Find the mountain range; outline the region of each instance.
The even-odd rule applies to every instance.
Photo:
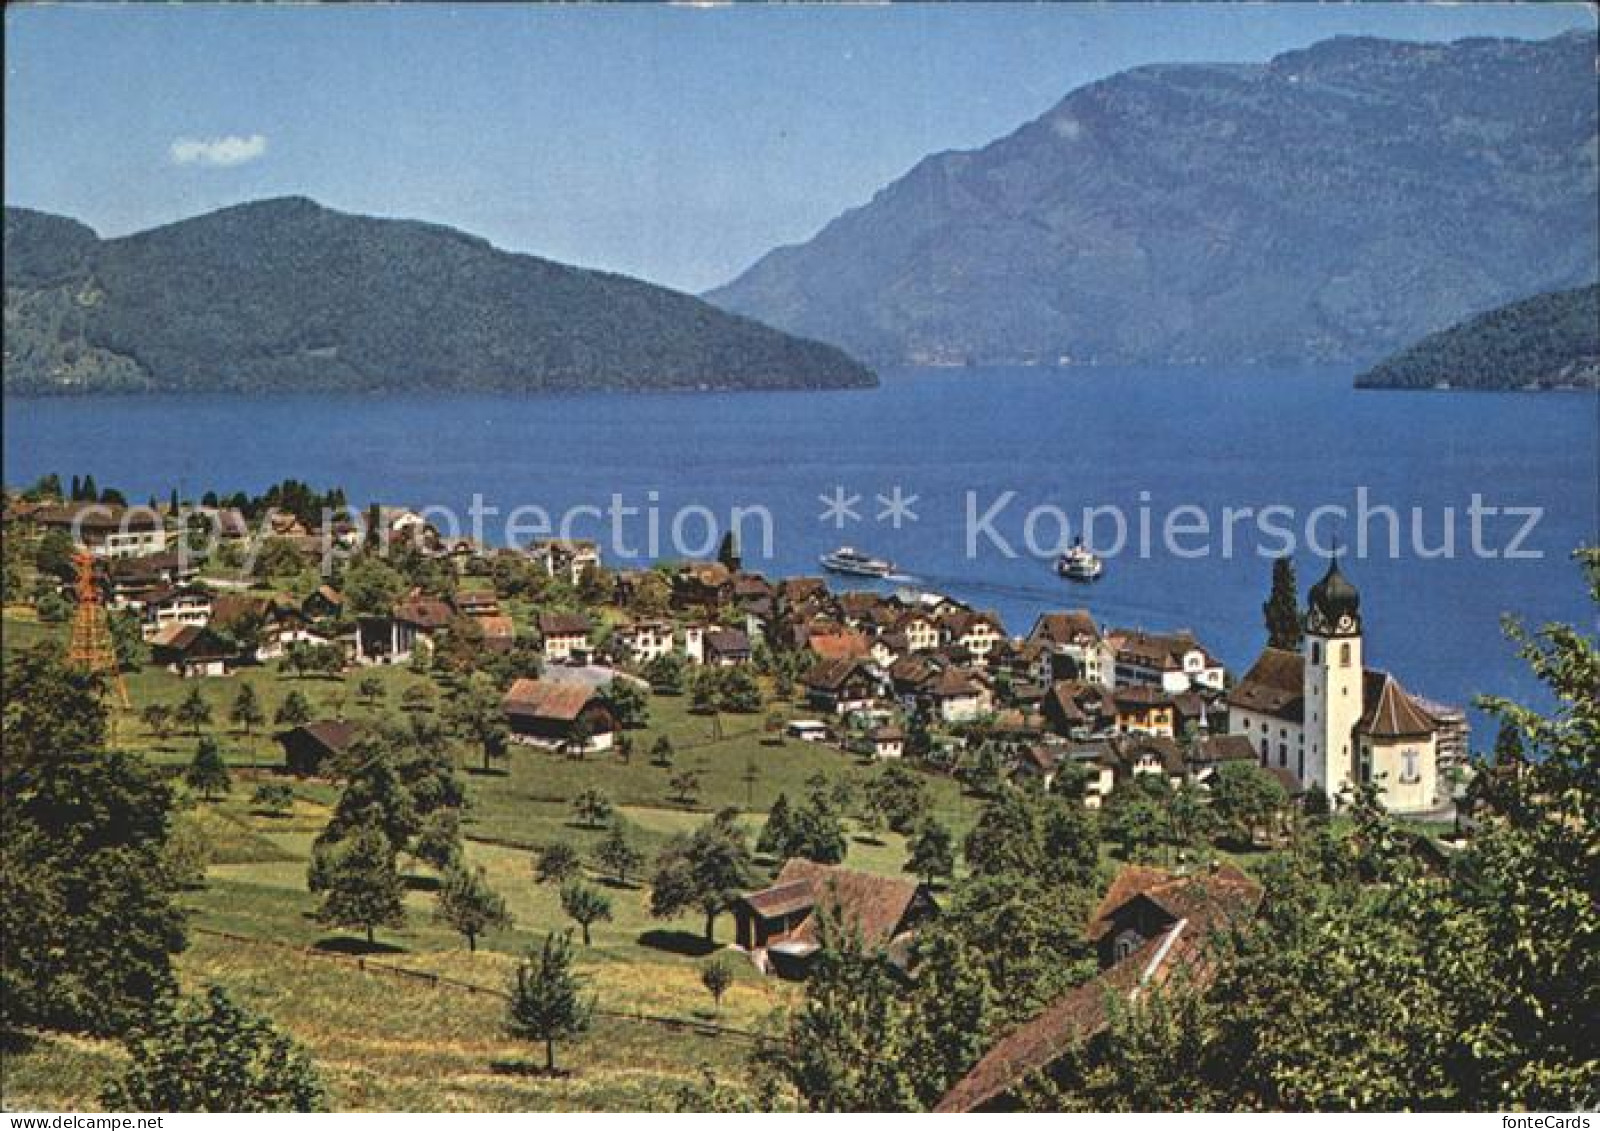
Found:
[[[934,154],[803,244],[775,249],[708,299],[788,331],[829,341],[874,364],[1176,364],[1375,360],[1466,316],[1528,295],[1592,283],[1597,271],[1596,36],[1570,33],[1543,41],[1475,39],[1442,44],[1339,37],[1256,64],[1142,66],[1074,90],[1044,115],[979,150]]]
[[[761,389],[871,386],[875,375],[835,347],[796,338],[689,296],[639,281],[499,250],[485,241],[442,226],[340,213],[299,197],[248,203],[121,238],[105,239],[73,219],[8,206],[4,221],[4,388],[19,393],[224,391],[242,392],[395,390]]]
[[[1398,388],[1533,389],[1563,387],[1600,387],[1600,284],[1583,288],[1540,295],[1483,313],[1428,337],[1359,376],[1355,383],[1362,388]]]

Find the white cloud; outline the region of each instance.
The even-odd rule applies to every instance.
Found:
[[[173,141],[169,149],[170,158],[175,164],[227,167],[239,165],[259,158],[265,154],[268,140],[262,135],[254,134],[249,136],[227,136],[207,139],[179,138]]]

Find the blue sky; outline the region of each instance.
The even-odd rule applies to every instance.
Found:
[[[1254,61],[1340,33],[1434,40],[1498,34],[1535,39],[1596,24],[1585,4],[1024,5],[955,7],[595,7],[13,6],[6,11],[6,202],[70,214],[113,236],[245,200],[299,193],[344,210],[436,220],[486,237],[501,246],[699,291],[728,279],[775,245],[803,241],[841,210],[859,204],[930,152],[981,145],[1046,110],[1075,86],[1143,62]]]

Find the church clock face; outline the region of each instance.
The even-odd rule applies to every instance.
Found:
[[[1339,617],[1338,624],[1339,631],[1347,632],[1353,629],[1354,625],[1354,620],[1352,616],[1348,614],[1344,614]]]

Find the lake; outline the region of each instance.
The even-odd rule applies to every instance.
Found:
[[[1344,567],[1363,595],[1369,664],[1393,670],[1413,691],[1458,703],[1483,690],[1526,697],[1536,690],[1499,631],[1501,613],[1595,624],[1570,551],[1596,539],[1600,403],[1593,394],[1471,394],[1356,392],[1345,368],[1286,371],[965,369],[891,371],[876,390],[768,394],[239,398],[5,399],[4,481],[20,486],[47,472],[90,474],[134,499],[259,489],[287,477],[345,488],[351,500],[440,505],[464,512],[475,492],[502,512],[530,503],[557,517],[572,506],[655,508],[664,539],[684,507],[705,507],[725,521],[733,507],[764,507],[771,516],[772,552],[764,556],[758,526],[745,524],[746,565],[775,574],[817,573],[816,556],[844,542],[892,560],[921,583],[999,612],[1012,633],[1025,633],[1039,610],[1085,605],[1105,624],[1153,629],[1191,628],[1239,674],[1262,644],[1261,613],[1271,566],[1257,551],[1280,549],[1282,540],[1248,519],[1235,522],[1232,548],[1193,533],[1165,546],[1160,533],[1168,517],[1192,528],[1197,506],[1217,532],[1226,508],[1293,507],[1297,539],[1314,507],[1342,506],[1351,513],[1318,519],[1319,544],[1358,547],[1357,493],[1398,513],[1402,546],[1390,558],[1386,519],[1368,522],[1374,551]],[[1109,559],[1105,578],[1085,587],[1056,579],[1049,559],[1024,548],[1048,551],[1085,507],[1124,507],[1131,543]],[[1476,492],[1486,506],[1543,508],[1516,561],[1473,554],[1468,509]],[[1440,546],[1446,507],[1454,508],[1455,555],[1424,559],[1412,545],[1411,510],[1418,507],[1426,549]],[[1502,514],[1482,521],[1483,548],[1505,551],[1526,520]],[[818,519],[835,487],[861,497],[842,527]],[[896,530],[875,495],[918,496]],[[648,526],[644,514],[624,518],[624,550],[643,550]],[[1302,546],[1297,555],[1302,590],[1320,575],[1324,563]],[[689,542],[707,539],[705,514],[692,510],[680,519]],[[1148,513],[1153,543],[1143,555],[1137,542],[1141,508]],[[611,538],[586,511],[573,533]],[[1111,519],[1097,519],[1095,547],[1110,549]],[[968,527],[977,525],[976,556],[968,556]]]

